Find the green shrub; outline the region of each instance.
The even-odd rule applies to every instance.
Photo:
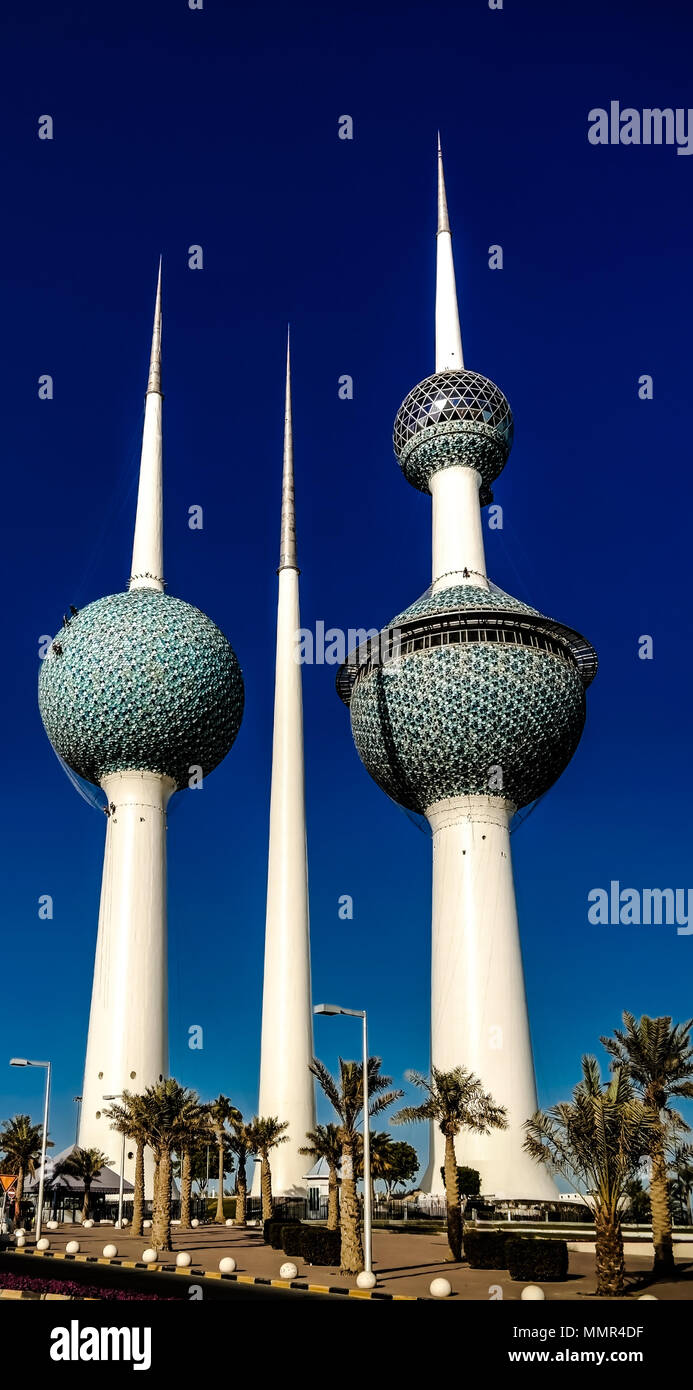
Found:
[[[566,1242],[561,1240],[516,1237],[506,1239],[507,1267],[512,1280],[524,1282],[549,1281],[559,1281],[565,1279],[568,1271],[568,1251]]]
[[[305,1226],[297,1222],[292,1222],[281,1225],[281,1248],[288,1257],[303,1256],[303,1237],[305,1230]]]
[[[466,1230],[463,1238],[464,1256],[471,1268],[486,1269],[508,1269],[506,1246],[510,1237],[504,1231],[486,1231]]]
[[[282,1231],[285,1226],[296,1225],[302,1224],[296,1219],[279,1218],[275,1217],[264,1222],[263,1233],[264,1242],[269,1245],[274,1249],[280,1250],[283,1248],[282,1243]]]
[[[301,1248],[300,1253],[305,1262],[312,1265],[339,1266],[341,1259],[341,1234],[339,1230],[333,1231],[321,1226],[304,1224],[301,1229]]]

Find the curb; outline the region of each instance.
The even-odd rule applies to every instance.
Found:
[[[371,1301],[427,1301],[418,1296],[412,1295],[393,1294],[376,1290],[364,1290],[313,1284],[300,1280],[293,1281],[233,1273],[229,1274],[192,1267],[181,1268],[171,1263],[156,1263],[146,1264],[142,1261],[131,1260],[119,1257],[109,1258],[101,1256],[82,1254],[69,1255],[62,1251],[43,1251],[20,1249],[10,1245],[4,1253],[12,1253],[21,1258],[25,1256],[105,1266],[111,1266],[144,1271],[172,1273],[192,1281],[202,1278],[282,1289],[289,1289],[312,1293],[325,1294]],[[20,1291],[9,1291],[5,1296],[16,1297]],[[66,1298],[66,1295],[46,1295],[46,1297]]]

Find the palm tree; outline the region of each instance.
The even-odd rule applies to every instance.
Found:
[[[362,1271],[364,1262],[360,1223],[360,1215],[355,1176],[355,1162],[357,1147],[357,1127],[363,1111],[363,1064],[339,1059],[339,1076],[335,1079],[321,1061],[314,1058],[310,1067],[340,1120],[338,1128],[341,1144],[341,1268],[343,1273],[356,1274]],[[393,1079],[380,1074],[381,1058],[369,1057],[368,1064],[369,1117],[373,1117],[381,1113],[404,1094],[401,1090],[387,1090]]]
[[[270,1160],[269,1155],[273,1148],[288,1141],[289,1137],[285,1132],[288,1128],[288,1122],[282,1122],[276,1117],[256,1117],[247,1127],[250,1150],[261,1157],[261,1175],[262,1215],[263,1221],[273,1219],[273,1204]]]
[[[189,1227],[191,1218],[191,1202],[193,1171],[193,1155],[200,1152],[213,1137],[207,1105],[191,1102],[182,1117],[178,1133],[178,1152],[180,1163],[180,1184],[181,1206],[180,1219],[182,1227]]]
[[[113,1162],[103,1152],[96,1148],[82,1148],[76,1145],[69,1155],[56,1166],[55,1176],[64,1173],[75,1178],[83,1183],[84,1193],[82,1216],[83,1222],[89,1217],[91,1201],[91,1189],[93,1181],[99,1176],[101,1169]]]
[[[687,1130],[688,1126],[668,1102],[674,1097],[693,1098],[693,1048],[690,1037],[693,1019],[673,1026],[670,1015],[651,1019],[645,1014],[638,1020],[626,1010],[623,1015],[624,1030],[616,1029],[613,1038],[600,1038],[612,1060],[612,1067],[626,1070],[636,1090],[653,1117],[650,1187],[655,1274],[669,1276],[675,1272],[672,1233],[672,1217],[666,1153],[667,1136],[673,1128]]]
[[[526,1133],[524,1148],[534,1159],[577,1185],[594,1211],[596,1242],[597,1295],[619,1296],[624,1292],[625,1269],[621,1220],[629,1186],[644,1156],[650,1152],[656,1121],[651,1110],[639,1099],[625,1070],[617,1068],[608,1082],[602,1084],[598,1064],[594,1057],[586,1056],[582,1059],[583,1078],[573,1090],[572,1101],[559,1103],[545,1112],[538,1111],[525,1125]]]
[[[681,1224],[689,1225],[691,1221],[691,1194],[693,1190],[693,1146],[687,1142],[683,1144],[675,1144],[671,1152],[669,1161],[673,1192],[680,1209]]]
[[[122,1093],[121,1100],[104,1111],[105,1116],[111,1120],[111,1128],[131,1139],[136,1145],[133,1204],[132,1234],[139,1236],[143,1234],[143,1225],[145,1186],[144,1152],[148,1142],[147,1117],[146,1104],[143,1096],[126,1091]]]
[[[178,1148],[193,1115],[199,1112],[200,1104],[197,1094],[189,1089],[181,1086],[175,1079],[171,1078],[145,1089],[144,1098],[146,1106],[149,1143],[154,1151],[157,1167],[152,1234],[153,1249],[169,1250],[170,1246],[172,1159],[172,1151]]]
[[[237,1120],[231,1119],[232,1132],[228,1140],[229,1146],[236,1159],[237,1170],[236,1175],[236,1192],[235,1225],[240,1226],[246,1226],[247,1179],[246,1168],[247,1159],[253,1150],[248,1125],[244,1123],[239,1113]]]
[[[371,1202],[373,1209],[375,1202],[375,1182],[379,1179],[386,1181],[394,1158],[393,1152],[394,1144],[392,1137],[388,1132],[375,1132],[370,1133],[370,1168]],[[364,1179],[363,1166],[363,1143],[362,1136],[358,1135],[356,1173],[359,1178]]]
[[[428,1094],[421,1105],[403,1107],[393,1118],[393,1123],[398,1124],[425,1121],[437,1123],[445,1139],[444,1163],[447,1231],[451,1258],[455,1261],[462,1260],[462,1244],[463,1222],[460,1198],[458,1168],[455,1150],[455,1139],[462,1129],[481,1134],[488,1134],[490,1129],[507,1129],[506,1109],[495,1102],[490,1094],[484,1091],[481,1081],[464,1067],[459,1066],[447,1071],[432,1067],[430,1079],[414,1071],[407,1072],[407,1079]]]
[[[221,1094],[208,1107],[210,1123],[216,1139],[218,1155],[218,1189],[217,1206],[214,1222],[224,1224],[225,1219],[223,1201],[223,1192],[225,1165],[225,1151],[224,1140],[226,1133],[225,1124],[243,1121],[240,1112],[225,1095]]]
[[[339,1169],[341,1161],[342,1149],[339,1127],[332,1123],[317,1126],[305,1135],[309,1143],[299,1149],[300,1153],[311,1158],[314,1163],[322,1159],[326,1162],[328,1169],[328,1206],[327,1229],[336,1231],[339,1227]]]
[[[19,1220],[26,1176],[33,1176],[40,1161],[42,1149],[42,1125],[33,1125],[29,1115],[18,1114],[5,1122],[0,1130],[0,1149],[6,1156],[17,1176],[15,1196],[15,1221]]]

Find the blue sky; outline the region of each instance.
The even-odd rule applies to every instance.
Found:
[[[495,490],[505,529],[486,534],[489,573],[500,586],[587,634],[601,656],[581,747],[561,780],[512,839],[540,1102],[553,1103],[578,1080],[580,1056],[618,1023],[622,1010],[690,1016],[692,939],[669,927],[590,926],[586,898],[592,888],[690,886],[690,420],[691,159],[668,147],[591,146],[587,116],[593,106],[689,106],[692,15],[684,3],[529,3],[351,4],[346,11],[308,4],[248,9],[146,0],[140,6],[40,5],[5,15],[2,307],[5,795],[2,802],[4,983],[0,1023],[0,1115],[40,1108],[41,1074],[6,1069],[5,1055],[54,1060],[53,1139],[69,1143],[81,1084],[105,823],[72,789],[45,739],[35,702],[39,636],[57,630],[64,610],[126,586],[156,264],[164,252],[165,566],[170,591],[202,607],[229,635],[245,671],[246,715],[235,748],[201,791],[176,797],[169,825],[171,1072],[209,1097],[223,1089],[247,1112],[256,1106],[268,816],[285,325],[292,320],[296,473],[303,623],[345,627],[380,625],[428,587],[431,503],[404,482],[391,451],[391,426],[403,395],[432,369],[436,128],[442,130],[467,362],[505,390],[515,414],[516,445]],[[395,1079],[428,1061],[430,844],[404,813],[387,801],[360,766],[330,665],[304,671],[314,996],[369,1009],[372,1048]],[[316,1051],[329,1064],[357,1052],[357,1033],[345,1021],[317,1020]],[[36,138],[41,114],[54,116],[54,140]],[[38,377],[54,376],[54,400],[38,400]],[[188,507],[204,506],[204,530],[188,530]],[[54,897],[53,921],[38,920],[38,896]],[[188,1050],[190,1025],[204,1026],[204,1050]],[[488,247],[503,245],[504,270],[488,269]],[[354,117],[354,140],[337,139],[341,114]],[[188,269],[189,245],[203,246],[204,270]],[[337,398],[342,373],[354,377],[354,400]],[[353,896],[353,922],[338,919],[338,898]],[[638,659],[640,635],[652,635],[654,660]],[[641,375],[653,376],[653,400],[637,399]]]

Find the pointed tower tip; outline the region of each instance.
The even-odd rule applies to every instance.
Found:
[[[438,232],[450,232],[450,227],[446,195],[442,150],[440,136],[440,132],[438,133]]]
[[[293,448],[291,378],[290,337],[288,325],[287,327],[286,381],[285,389],[284,441],[283,462],[281,525],[280,554],[279,569],[297,568],[296,547]]]
[[[159,261],[155,307],[149,373],[147,388],[147,394],[154,393],[161,394],[161,341],[162,319],[162,255],[160,255]]]
[[[435,355],[436,372],[462,369],[464,365],[455,278],[451,232],[447,204],[440,133],[438,137],[438,209],[435,332],[436,351]]]

